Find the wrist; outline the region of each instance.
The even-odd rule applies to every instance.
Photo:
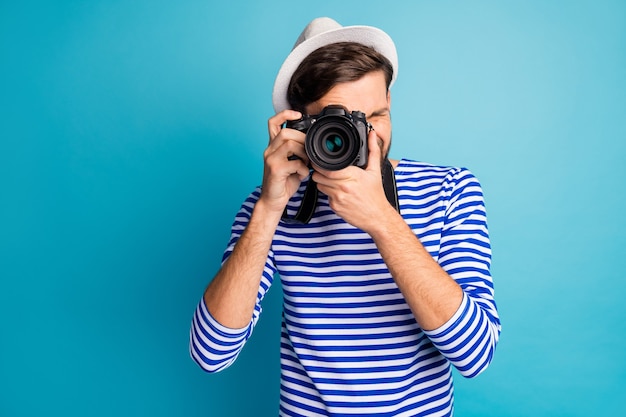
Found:
[[[407,232],[413,233],[412,232],[398,211],[394,209],[390,204],[385,210],[381,211],[372,225],[366,232],[370,235],[375,242],[383,241],[388,239],[392,239],[400,233]]]
[[[275,230],[282,216],[284,209],[279,207],[275,204],[270,204],[266,201],[261,197],[256,203],[252,213],[251,222],[263,224],[264,228],[269,228]]]

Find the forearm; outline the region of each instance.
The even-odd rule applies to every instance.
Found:
[[[447,274],[431,256],[399,214],[390,207],[390,211],[381,216],[373,229],[369,231],[394,279],[421,328],[425,330],[437,329],[448,321],[458,310],[463,298],[463,291],[456,281]]]
[[[280,219],[280,213],[268,209],[260,199],[255,206],[250,221],[229,257],[208,286],[204,294],[204,300],[211,315],[223,326],[236,329],[244,327],[249,324],[252,317],[256,302],[263,271],[277,225]]]
[[[500,324],[492,297],[492,290],[488,276],[488,269],[481,273],[480,269],[484,267],[479,260],[468,261],[465,257],[463,263],[474,263],[470,288],[463,287],[436,262],[413,233],[409,227],[397,213],[390,212],[380,217],[382,220],[369,232],[376,243],[382,256],[420,326],[435,346],[459,371],[463,376],[473,377],[485,370],[491,361],[500,334]],[[443,248],[440,256],[449,257],[448,249]],[[476,251],[470,253],[476,258]]]

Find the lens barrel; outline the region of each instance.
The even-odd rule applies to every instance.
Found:
[[[362,141],[356,128],[349,118],[342,116],[330,115],[321,117],[309,128],[305,141],[305,149],[312,164],[316,165],[327,170],[339,170],[354,164],[358,157]]]

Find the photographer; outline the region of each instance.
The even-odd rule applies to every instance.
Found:
[[[380,29],[364,26],[343,27],[329,18],[319,18],[307,25],[278,73],[272,97],[276,114],[268,120],[269,142],[264,154],[265,167],[262,183],[243,204],[234,221],[222,265],[199,304],[192,322],[190,348],[193,359],[208,372],[218,372],[233,363],[260,317],[262,300],[276,276],[281,279],[284,295],[281,341],[280,415],[451,415],[453,411],[452,364],[465,377],[475,377],[490,364],[501,329],[490,274],[491,253],[481,186],[467,169],[436,166],[410,160],[388,160],[391,143],[391,88],[397,75],[397,54],[392,40]]]

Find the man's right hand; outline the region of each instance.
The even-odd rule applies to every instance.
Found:
[[[264,153],[264,171],[262,189],[260,199],[273,211],[282,212],[288,201],[298,189],[300,184],[310,173],[308,165],[309,161],[304,148],[305,134],[297,130],[282,127],[287,120],[296,120],[302,117],[302,113],[292,110],[284,110],[268,120],[269,143]]]
[[[211,315],[221,324],[232,329],[241,329],[250,324],[258,297],[261,293],[260,285],[267,258],[278,223],[288,201],[297,190],[302,180],[309,176],[308,160],[304,148],[305,135],[297,130],[281,127],[288,120],[298,120],[302,115],[297,111],[284,111],[269,119],[269,144],[264,153],[264,175],[261,196],[254,208],[251,218],[228,259],[224,263],[205,291],[204,300]],[[289,158],[296,156],[300,159]]]

